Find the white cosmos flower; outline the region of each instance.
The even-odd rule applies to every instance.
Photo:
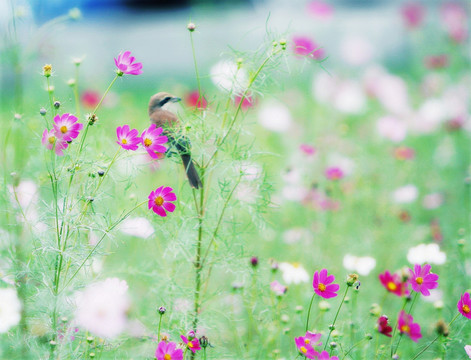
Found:
[[[214,84],[223,90],[228,91],[228,92],[232,90],[237,94],[243,92],[247,86],[248,82],[248,78],[246,70],[243,68],[239,68],[237,64],[232,61],[226,60],[222,60],[213,66],[210,71],[210,77]]]
[[[281,270],[283,279],[286,284],[297,284],[309,281],[310,277],[309,275],[302,265],[298,263],[291,263],[283,262],[279,264],[279,269]]]
[[[347,63],[351,65],[358,66],[363,65],[367,63],[372,59],[374,52],[372,44],[365,38],[357,35],[349,35],[342,40],[341,47],[341,54],[343,58]]]
[[[289,130],[293,122],[291,114],[288,108],[283,104],[279,102],[273,101],[266,101],[260,108],[258,115],[259,123],[264,127],[269,130],[276,132],[285,132]]]
[[[21,318],[21,303],[14,288],[0,288],[0,333],[5,333],[12,327],[18,324]]]
[[[410,248],[407,255],[407,260],[412,264],[422,264],[427,263],[439,265],[446,263],[446,253],[440,251],[438,244],[433,243],[431,244],[420,244],[417,246]]]
[[[108,278],[106,280],[89,285],[83,292],[79,292],[76,296],[76,301],[77,307],[75,313],[75,318],[78,325],[98,336],[106,338],[114,338],[126,329],[127,322],[127,318],[126,314],[129,308],[130,304],[129,298],[127,293],[128,287],[126,281],[115,278]]]
[[[376,264],[376,260],[374,258],[367,256],[363,257],[359,257],[349,254],[345,254],[343,261],[343,265],[346,270],[357,272],[359,275],[366,276],[375,268]]]
[[[120,231],[126,234],[138,237],[145,239],[149,237],[154,233],[154,229],[151,224],[146,218],[140,217],[134,218],[128,218],[123,221],[119,227]]]
[[[300,240],[305,240],[309,239],[310,235],[310,232],[305,228],[296,227],[285,231],[283,234],[283,239],[286,244],[292,244],[302,241]]]
[[[422,204],[425,209],[431,210],[439,208],[443,203],[444,202],[444,198],[443,194],[439,193],[432,193],[425,196],[424,196]]]
[[[340,83],[337,88],[333,101],[334,107],[339,111],[346,114],[360,114],[365,111],[366,105],[366,96],[363,90],[360,85],[353,81],[346,80]]]
[[[393,201],[396,203],[401,204],[405,204],[413,202],[417,199],[418,195],[418,191],[417,187],[411,184],[407,185],[399,188],[394,191],[393,196]]]
[[[261,166],[255,163],[245,162],[241,162],[238,167],[238,169],[242,174],[242,180],[251,181],[255,180],[261,177],[263,171]]]
[[[379,118],[376,125],[377,131],[380,136],[387,139],[397,143],[403,141],[407,134],[407,127],[405,123],[397,118],[393,116],[384,116]]]

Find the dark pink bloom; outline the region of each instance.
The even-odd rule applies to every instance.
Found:
[[[344,177],[344,173],[341,168],[335,167],[330,167],[326,169],[325,174],[326,178],[330,180],[339,180],[343,178]]]
[[[306,155],[314,155],[316,151],[315,147],[311,146],[313,145],[305,144],[301,144],[299,147],[300,150]]]
[[[117,142],[123,149],[128,150],[132,150],[134,151],[138,149],[138,144],[141,143],[141,138],[140,138],[137,130],[135,129],[130,130],[129,125],[125,125],[121,127],[117,127],[116,131],[118,140]]]
[[[306,338],[304,337],[297,337],[299,338],[295,338],[295,343],[300,353],[304,356],[309,359],[315,359],[318,355],[319,353],[315,351],[309,340],[306,344]]]
[[[412,315],[406,314],[403,309],[401,311],[398,318],[398,330],[399,330],[401,334],[405,334],[409,336],[414,342],[417,342],[422,336],[420,326],[418,323],[414,323]]]
[[[278,296],[281,296],[286,293],[287,289],[288,288],[275,280],[271,284],[270,282],[270,287],[273,292]]]
[[[200,95],[198,91],[199,90],[194,90],[187,95],[185,99],[186,104],[191,107],[195,107],[198,109],[206,109],[208,105],[208,103],[205,97]]]
[[[177,198],[171,187],[166,187],[162,186],[151,192],[148,197],[148,208],[153,210],[157,214],[163,217],[167,216],[166,211],[173,212],[175,209],[175,205],[171,202],[177,200]]]
[[[149,154],[153,159],[157,159],[159,157],[158,153],[165,153],[167,149],[163,144],[167,143],[168,139],[167,136],[160,136],[163,130],[161,127],[157,128],[155,124],[151,124],[149,128],[145,129],[142,133],[141,137],[142,143],[144,147]]]
[[[412,2],[404,5],[401,9],[401,14],[403,18],[405,25],[409,28],[414,28],[418,27],[422,24],[425,14],[425,8],[421,4]]]
[[[181,349],[177,349],[176,347],[176,343],[172,342],[166,343],[165,341],[161,341],[158,345],[155,355],[156,359],[159,360],[183,360],[183,350]]]
[[[335,279],[334,275],[328,275],[327,269],[322,269],[320,272],[316,271],[313,278],[313,287],[316,294],[324,298],[332,298],[337,296],[337,292],[340,286],[337,284],[332,284]]]
[[[421,292],[425,297],[430,295],[429,289],[434,289],[438,287],[438,280],[439,276],[430,272],[432,266],[426,263],[423,267],[417,263],[414,267],[414,270],[410,269],[409,270],[412,276],[409,281],[413,290],[417,292]]]
[[[460,313],[465,317],[469,319],[471,319],[471,303],[470,294],[466,291],[461,297],[457,304],[457,307]]]
[[[194,338],[191,340],[182,335],[180,336],[183,342],[187,345],[188,349],[194,353],[196,353],[197,350],[201,350],[201,347],[197,338]]]
[[[242,110],[246,110],[251,107],[255,106],[255,101],[253,97],[249,95],[246,95],[242,101],[241,108]],[[236,106],[238,106],[242,98],[242,96],[241,95],[237,95],[235,98],[235,102]]]
[[[68,144],[65,139],[57,137],[54,130],[49,131],[45,129],[42,136],[42,143],[47,149],[51,150],[54,148],[55,153],[59,156],[63,156],[63,150],[67,148]]]
[[[315,60],[321,60],[325,58],[325,53],[324,49],[320,48],[316,43],[309,38],[304,36],[293,36],[294,48],[294,54],[301,56],[305,56]]]
[[[54,117],[54,123],[53,127],[56,136],[61,138],[66,141],[70,141],[78,137],[80,131],[83,127],[83,124],[77,122],[78,120],[76,116],[66,113],[62,115],[58,115]]]
[[[397,274],[392,274],[388,271],[383,272],[385,273],[379,275],[379,279],[383,286],[390,292],[398,296],[409,295],[408,282],[402,282],[400,276]]]
[[[428,56],[424,58],[424,62],[425,66],[429,69],[439,69],[444,68],[448,66],[448,57],[445,53],[440,55],[434,55]]]
[[[93,109],[97,106],[101,98],[101,96],[98,92],[90,90],[87,90],[82,93],[81,97],[81,101],[82,103],[86,108]]]
[[[330,357],[329,353],[326,351],[322,351],[321,355],[320,353],[318,359],[319,360],[338,360],[340,359],[336,356],[334,356]]]
[[[142,63],[134,62],[135,58],[132,56],[130,51],[125,51],[124,53],[120,53],[117,58],[114,59],[116,65],[118,69],[118,75],[128,74],[133,75],[138,75],[142,73]]]
[[[330,18],[333,14],[334,10],[332,6],[326,2],[317,0],[313,1],[312,1],[307,4],[307,9],[309,13],[316,17],[325,19]]]
[[[378,320],[378,329],[379,333],[386,335],[388,337],[392,337],[391,333],[392,331],[392,327],[388,325],[388,317],[384,315],[382,316],[380,316]]]

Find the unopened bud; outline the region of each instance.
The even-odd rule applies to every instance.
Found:
[[[55,101],[53,105],[55,109],[56,107],[56,109],[60,108],[61,104],[59,101]]]
[[[100,177],[104,176],[105,172],[103,170],[99,170],[97,173]]]
[[[394,354],[392,357],[393,360],[399,360],[400,358],[398,354]]]
[[[39,112],[41,116],[45,116],[47,112],[47,111],[43,106],[39,111]]]
[[[70,87],[74,87],[76,84],[76,83],[75,79],[69,79],[67,82],[67,83]]]
[[[195,332],[192,330],[191,330],[187,332],[187,337],[188,337],[190,341],[196,337]]]
[[[57,345],[56,341],[52,340],[49,342],[49,343],[51,347],[55,347]]]
[[[47,78],[51,76],[52,72],[52,65],[50,64],[46,64],[45,66],[44,64],[43,71],[43,75]]]
[[[190,32],[191,32],[195,31],[196,27],[197,26],[193,23],[188,23],[187,28]]]
[[[257,256],[256,258],[255,256],[251,258],[250,262],[252,266],[253,267],[255,267],[253,268],[257,267],[259,262]]]
[[[458,246],[462,246],[461,247],[465,245],[466,244],[466,240],[464,239],[459,239],[457,242]]]
[[[353,274],[349,274],[347,277],[346,282],[348,286],[352,286],[357,282],[359,278],[358,274],[354,273]]]
[[[334,329],[335,331],[335,325],[331,324],[330,326],[329,324],[329,330],[333,331]]]
[[[295,312],[298,313],[298,314],[303,312],[303,306],[299,305],[295,307]]]
[[[82,17],[82,13],[81,13],[80,9],[75,7],[75,8],[70,9],[68,15],[70,19],[74,20],[78,20]]]
[[[89,353],[89,357],[92,358],[96,357],[95,356],[95,354],[96,353],[93,352]]]
[[[161,305],[158,309],[159,314],[161,315],[165,314],[166,310],[166,308],[162,306]]]
[[[371,315],[376,316],[380,316],[382,312],[382,309],[380,305],[375,303],[370,306],[370,310],[369,311]]]
[[[373,338],[373,336],[369,333],[367,334],[365,335],[367,336],[365,336],[367,340],[372,340]]]
[[[436,333],[445,337],[447,337],[449,334],[449,329],[447,324],[441,319],[436,323],[435,327]]]
[[[89,343],[89,344],[93,342],[94,341],[94,337],[90,336],[86,338],[87,343]]]
[[[88,121],[90,125],[92,125],[98,121],[98,117],[94,114],[89,114],[88,117]]]
[[[209,341],[207,337],[206,336],[202,336],[199,340],[200,345],[202,348],[206,348],[209,344]]]
[[[335,342],[331,342],[329,345],[331,349],[333,349],[337,347],[337,343]]]

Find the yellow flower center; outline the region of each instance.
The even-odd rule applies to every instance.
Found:
[[[404,332],[409,333],[410,331],[410,327],[407,325],[402,325],[401,327],[401,331]]]
[[[170,354],[165,354],[164,356],[164,360],[171,360],[172,359]]]
[[[417,277],[416,280],[415,280],[418,285],[421,285],[423,282],[423,278],[421,277]]]
[[[51,136],[48,138],[48,142],[51,144],[54,144],[56,140],[55,136]]]
[[[122,144],[127,144],[127,139],[122,139]]]
[[[187,345],[189,348],[193,348],[194,346],[192,342],[188,342]]]
[[[63,133],[63,134],[67,132],[68,130],[68,129],[64,124],[60,129],[61,133]]]
[[[300,267],[300,263],[295,262],[291,264],[294,266],[292,267],[299,268]]]
[[[394,282],[390,281],[392,282],[388,282],[387,286],[388,290],[393,291],[394,291],[397,289],[397,285]]]
[[[302,353],[306,354],[307,352],[307,351],[306,347],[302,346],[300,349]]]
[[[326,286],[322,283],[319,283],[318,287],[318,291],[319,290],[323,292],[326,290]]]
[[[152,140],[148,138],[147,137],[144,141],[144,145],[147,147],[150,147],[148,146],[152,145]]]
[[[157,196],[159,197],[156,197],[154,201],[157,206],[161,206],[164,202],[164,200],[162,196]]]
[[[470,314],[471,310],[469,306],[467,305],[463,305],[462,309],[464,313],[468,314],[469,312]]]
[[[310,344],[310,340],[306,338],[304,340],[305,344]]]

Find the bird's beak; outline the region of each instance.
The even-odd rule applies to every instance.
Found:
[[[181,100],[182,99],[178,97],[174,97],[169,101],[173,103],[180,102]]]

